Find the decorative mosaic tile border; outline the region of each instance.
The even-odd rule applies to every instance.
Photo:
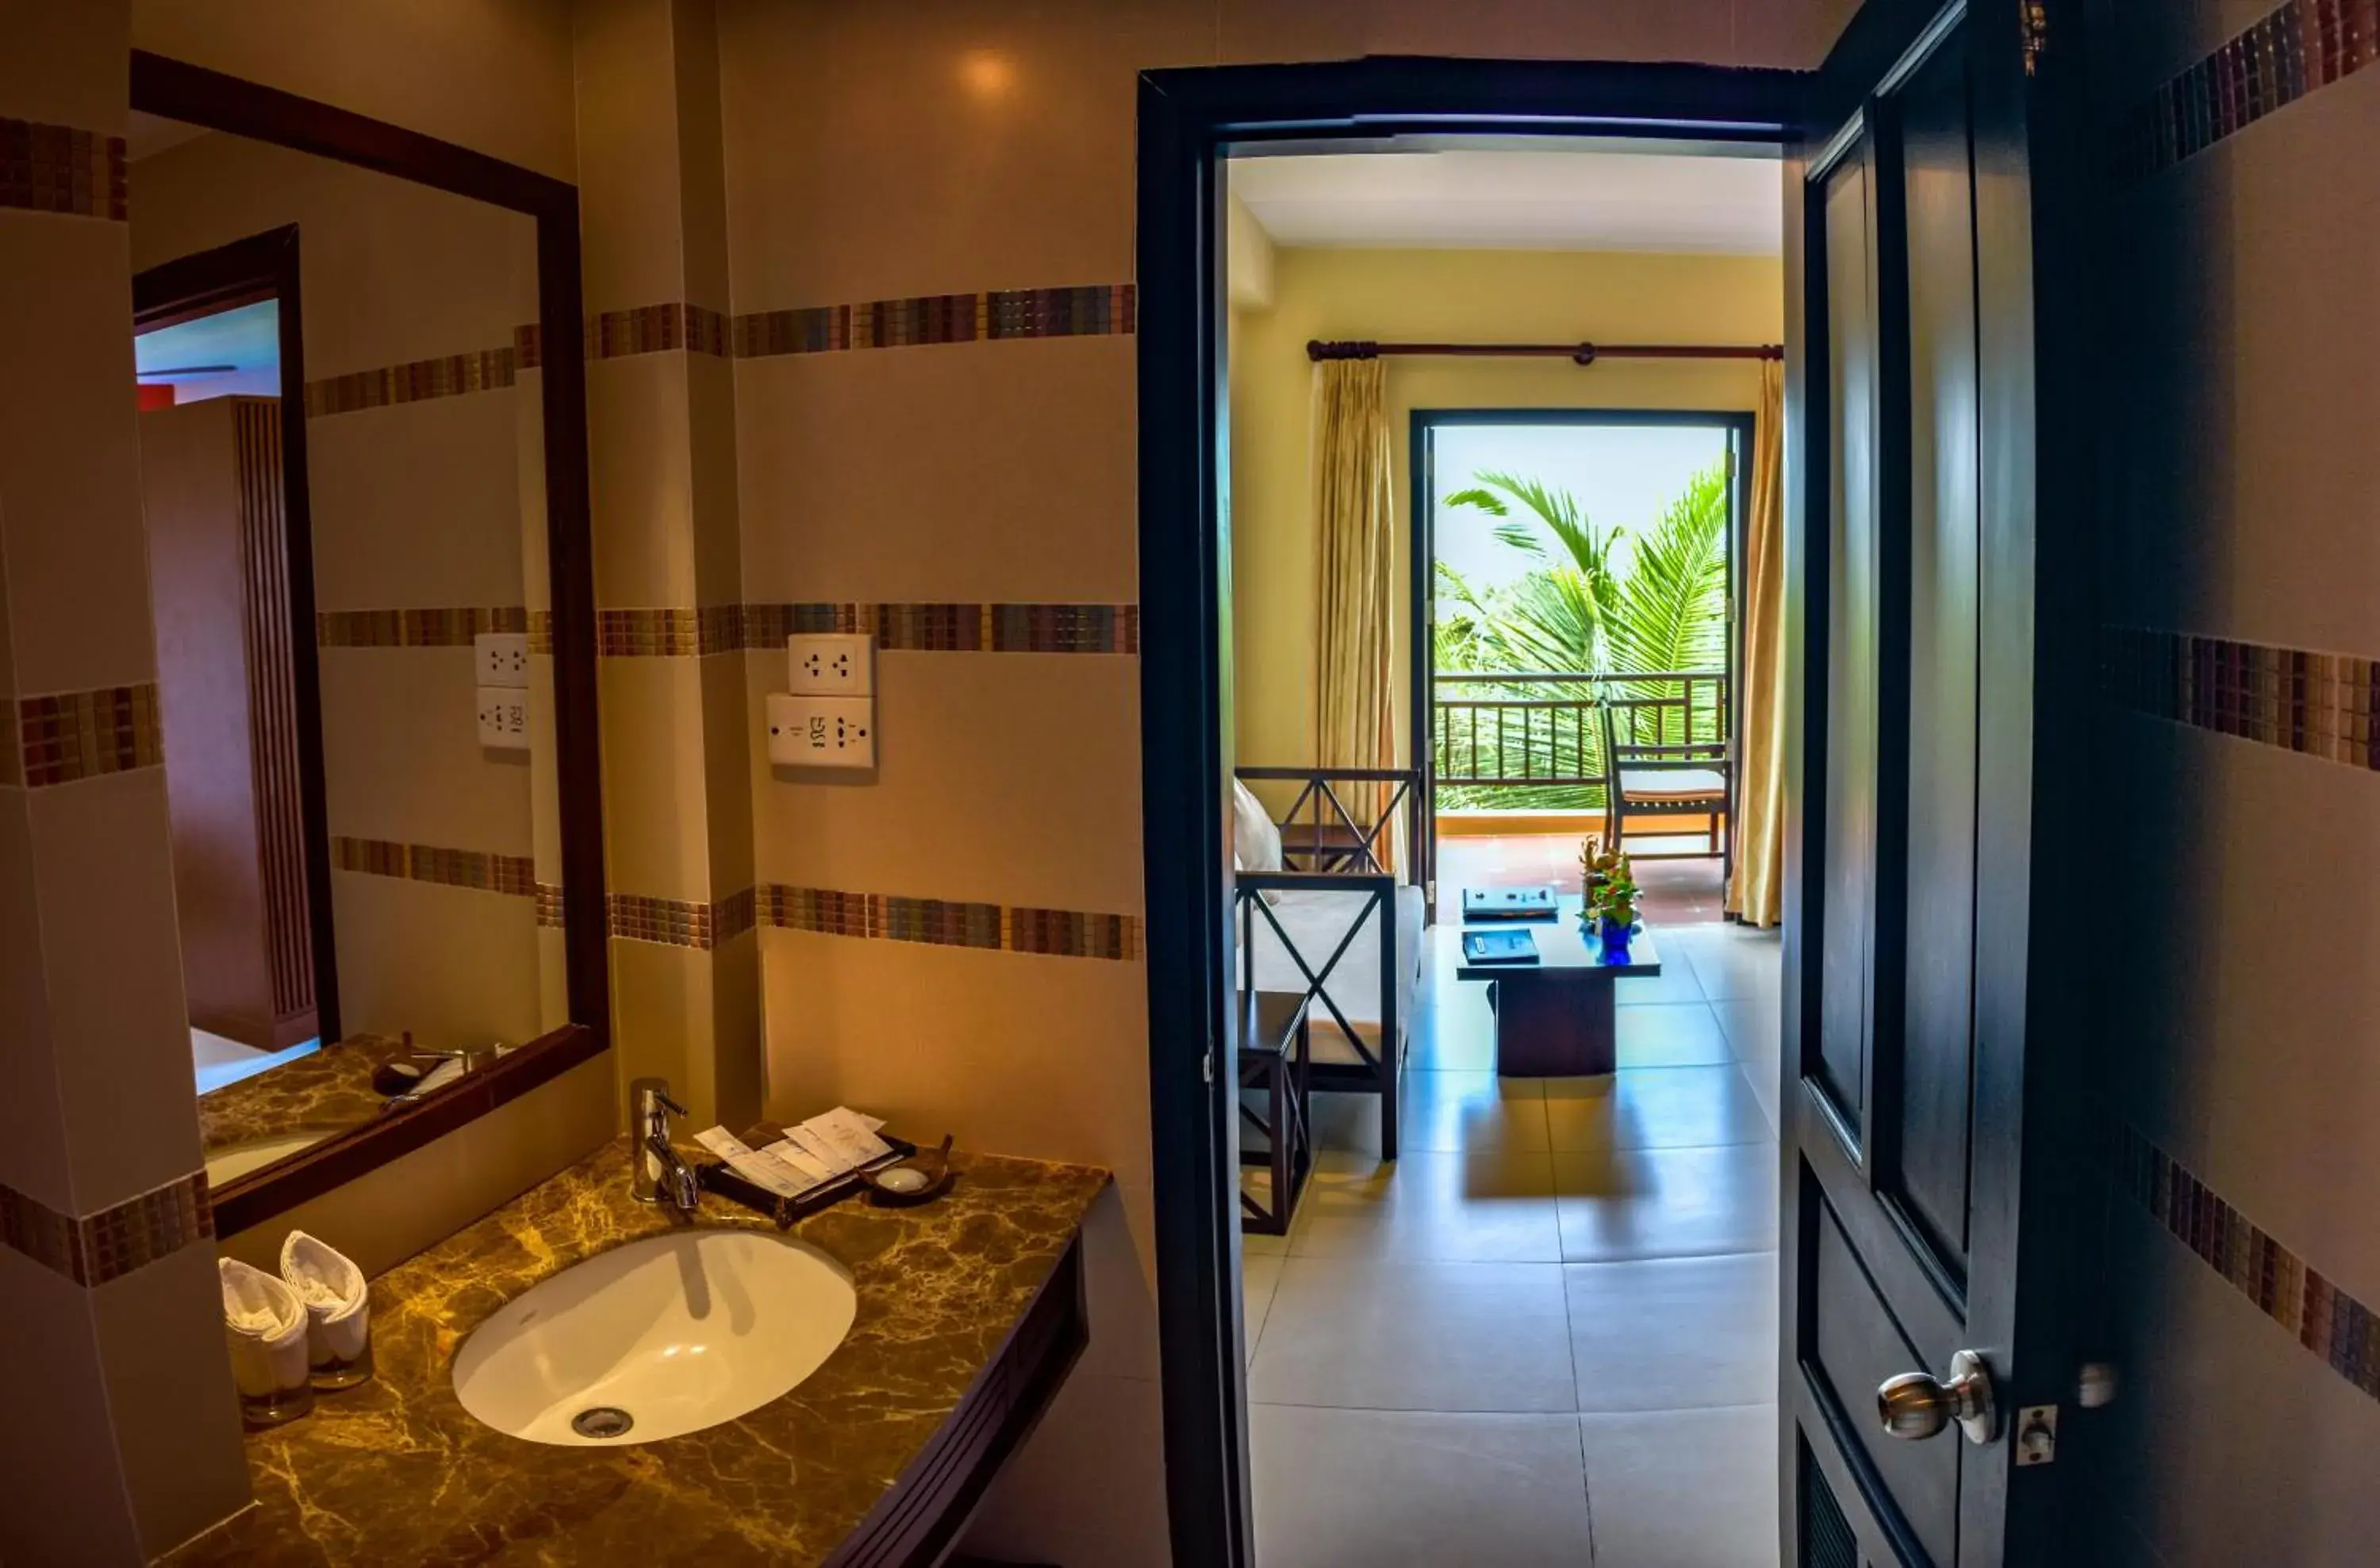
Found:
[[[518,605],[490,607],[442,607],[317,612],[317,646],[349,648],[414,648],[470,647],[480,633],[530,633],[530,611]]]
[[[531,857],[334,835],[332,841],[333,866],[337,869],[531,898],[540,896]]]
[[[19,699],[16,704],[18,717],[17,781],[29,787],[43,787],[163,763],[162,725],[156,686],[145,684]]]
[[[1127,334],[1136,330],[1135,286],[1121,285],[1008,290],[923,297],[748,313],[734,318],[734,353],[740,358],[1032,337]]]
[[[2153,91],[2131,114],[2127,132],[2129,165],[2137,178],[2166,169],[2226,139],[2268,115],[2380,59],[2380,0],[2287,0],[2284,4]]]
[[[540,881],[534,883],[533,895],[536,902],[536,920],[540,927],[558,930],[565,928],[564,892],[560,884]]]
[[[517,367],[515,348],[508,346],[442,357],[359,371],[307,383],[304,395],[306,415],[309,419],[513,386]]]
[[[2346,1293],[2206,1186],[2195,1174],[2129,1126],[2124,1128],[2116,1175],[2120,1190],[2147,1211],[2165,1230],[2342,1378],[2370,1397],[2380,1401],[2380,1315]]]
[[[610,935],[618,938],[708,951],[754,929],[755,922],[755,893],[748,888],[711,903],[616,893],[607,896]]]
[[[88,216],[121,221],[128,217],[128,163],[126,140],[79,129],[0,117],[0,207],[56,214]]]
[[[587,354],[589,360],[681,349],[725,358],[730,353],[730,323],[725,313],[688,303],[670,302],[596,314],[588,322]]]
[[[1143,922],[1138,917],[1019,907],[768,884],[758,889],[759,918],[770,927],[832,935],[1084,958],[1134,960],[1143,954]]]
[[[2380,661],[2350,655],[2282,649],[2196,635],[2134,628],[2104,627],[2101,633],[2101,688],[2109,700],[2149,715],[2366,770],[2380,770]]]
[[[83,1286],[99,1286],[192,1245],[212,1239],[215,1231],[204,1172],[198,1172],[79,1221],[59,1213],[31,1197],[0,1184],[0,1243]]]
[[[516,372],[540,369],[541,365],[541,322],[531,322],[516,328],[514,337],[514,352]]]
[[[603,609],[597,612],[597,641],[599,657],[703,656],[737,650],[742,645],[743,607],[732,604],[695,608]]]
[[[743,605],[744,647],[758,650],[781,648],[788,634],[820,632],[867,632],[874,635],[880,650],[901,650],[1136,654],[1139,650],[1139,606],[1134,605],[1053,603],[818,603]]]

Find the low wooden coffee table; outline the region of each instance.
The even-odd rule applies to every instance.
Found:
[[[1661,974],[1661,963],[1648,930],[1635,931],[1625,964],[1606,963],[1599,941],[1589,934],[1580,917],[1581,898],[1565,895],[1557,917],[1529,920],[1503,920],[1466,926],[1464,930],[1529,930],[1539,954],[1535,964],[1459,965],[1457,978],[1488,981],[1496,1018],[1497,1072],[1514,1076],[1592,1076],[1612,1073],[1616,1064],[1616,978]]]

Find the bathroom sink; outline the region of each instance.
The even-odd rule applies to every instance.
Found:
[[[516,1297],[470,1334],[455,1356],[452,1381],[466,1410],[487,1426],[528,1440],[562,1445],[601,1446],[664,1439],[727,1421],[782,1396],[817,1370],[847,1335],[856,1315],[856,1294],[847,1270],[815,1246],[771,1233],[726,1229],[689,1231],[633,1242],[583,1261]]]

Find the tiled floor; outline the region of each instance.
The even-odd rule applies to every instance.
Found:
[[[1682,917],[1655,924],[1666,974],[1621,983],[1620,1071],[1609,1079],[1502,1080],[1493,1073],[1492,1022],[1481,987],[1453,980],[1453,926],[1430,932],[1424,1001],[1403,1091],[1405,1150],[1392,1167],[1377,1161],[1377,1100],[1318,1095],[1315,1118],[1326,1152],[1287,1238],[1247,1237],[1245,1280],[1258,1550],[1262,1568],[1420,1568],[1446,1564],[1597,1564],[1611,1568],[1776,1568],[1777,943],[1774,936]],[[1679,906],[1717,905],[1715,866],[1674,861]],[[1512,878],[1544,846],[1522,840]],[[1463,874],[1488,877],[1482,856]]]

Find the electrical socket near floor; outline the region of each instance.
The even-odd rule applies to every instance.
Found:
[[[473,638],[478,686],[492,687],[525,687],[528,685],[528,641],[527,633],[480,633]]]
[[[866,771],[873,768],[877,760],[873,698],[778,693],[767,697],[768,753],[771,765]]]

